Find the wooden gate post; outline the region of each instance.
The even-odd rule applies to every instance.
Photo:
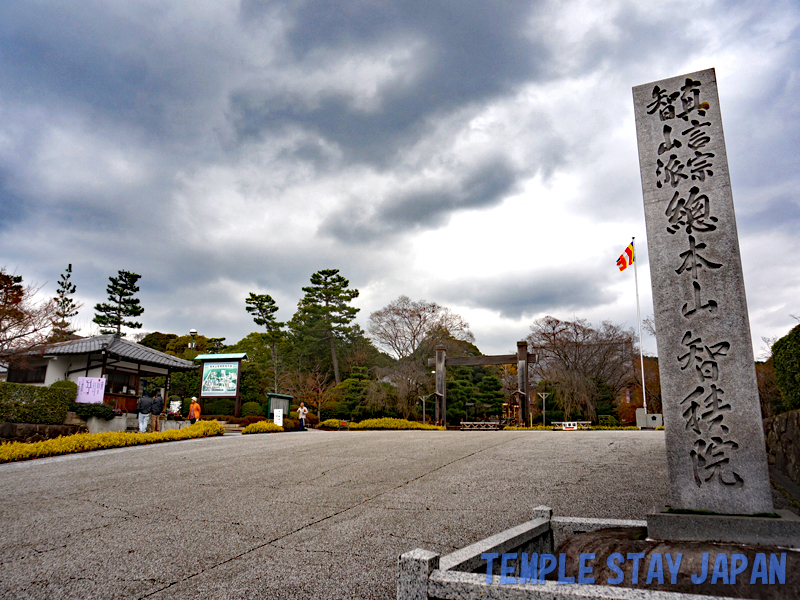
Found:
[[[520,414],[521,426],[526,427],[530,425],[529,420],[530,409],[529,406],[527,386],[528,364],[528,359],[527,342],[523,340],[517,342],[518,387],[521,393],[520,400]]]
[[[446,358],[446,347],[443,345],[436,345],[436,388],[437,398],[435,416],[437,423],[441,419],[446,427],[446,368],[445,364]]]

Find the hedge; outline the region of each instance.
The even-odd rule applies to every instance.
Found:
[[[185,428],[155,433],[138,433],[116,432],[92,434],[87,433],[61,437],[34,443],[14,442],[0,445],[0,463],[17,461],[114,448],[206,437],[224,434],[224,427],[215,421],[203,421]]]
[[[0,382],[0,422],[43,424],[59,425],[64,423],[68,409],[75,396],[71,389],[57,389],[17,383]]]
[[[413,429],[418,430],[444,430],[444,427],[436,426],[403,419],[391,418],[382,418],[378,419],[369,419],[356,423],[349,423],[349,430],[409,430]]]
[[[106,420],[111,420],[118,414],[108,405],[100,403],[78,403],[72,402],[69,407],[69,410],[75,412],[78,417],[85,421],[92,417],[102,418]]]
[[[777,385],[781,393],[783,403],[782,412],[789,411],[800,408],[800,325],[797,325],[785,336],[776,341],[772,347],[772,357]]]

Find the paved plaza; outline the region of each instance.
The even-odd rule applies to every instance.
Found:
[[[311,431],[272,435],[228,436],[82,454],[0,466],[0,598],[28,599],[79,598],[225,599],[229,598],[298,599],[394,599],[397,556],[417,546],[444,554],[529,519],[532,508],[545,503],[557,516],[641,518],[654,506],[665,503],[668,494],[663,432],[613,431],[583,432],[442,432],[438,431],[342,432]]]

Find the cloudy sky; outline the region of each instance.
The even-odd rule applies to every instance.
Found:
[[[198,332],[234,342],[257,328],[243,308],[248,292],[272,294],[280,307],[279,318],[289,320],[313,271],[336,267],[359,291],[359,322],[400,295],[444,304],[468,319],[480,349],[487,354],[512,352],[535,318],[545,315],[637,325],[633,270],[620,273],[614,263],[632,236],[637,236],[642,315],[653,313],[631,89],[635,85],[711,67],[716,69],[736,209],[755,352],[762,350],[761,337],[785,335],[800,315],[800,160],[800,6],[795,2],[634,1],[576,2],[301,0],[147,0],[25,1],[0,4],[0,264],[53,295],[60,274],[71,262],[83,309],[77,321],[89,334],[94,304],[104,300],[108,277],[123,268],[140,274],[143,331]],[[655,341],[646,338],[644,350],[655,353]]]

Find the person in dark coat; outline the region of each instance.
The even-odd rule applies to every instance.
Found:
[[[156,417],[153,423],[152,431],[157,433],[158,429],[158,417],[162,412],[164,408],[164,400],[159,390],[153,399],[150,413]]]
[[[139,432],[144,434],[147,430],[147,427],[149,423],[151,410],[153,405],[153,400],[149,395],[147,391],[144,391],[137,404],[137,408],[139,425]]]

